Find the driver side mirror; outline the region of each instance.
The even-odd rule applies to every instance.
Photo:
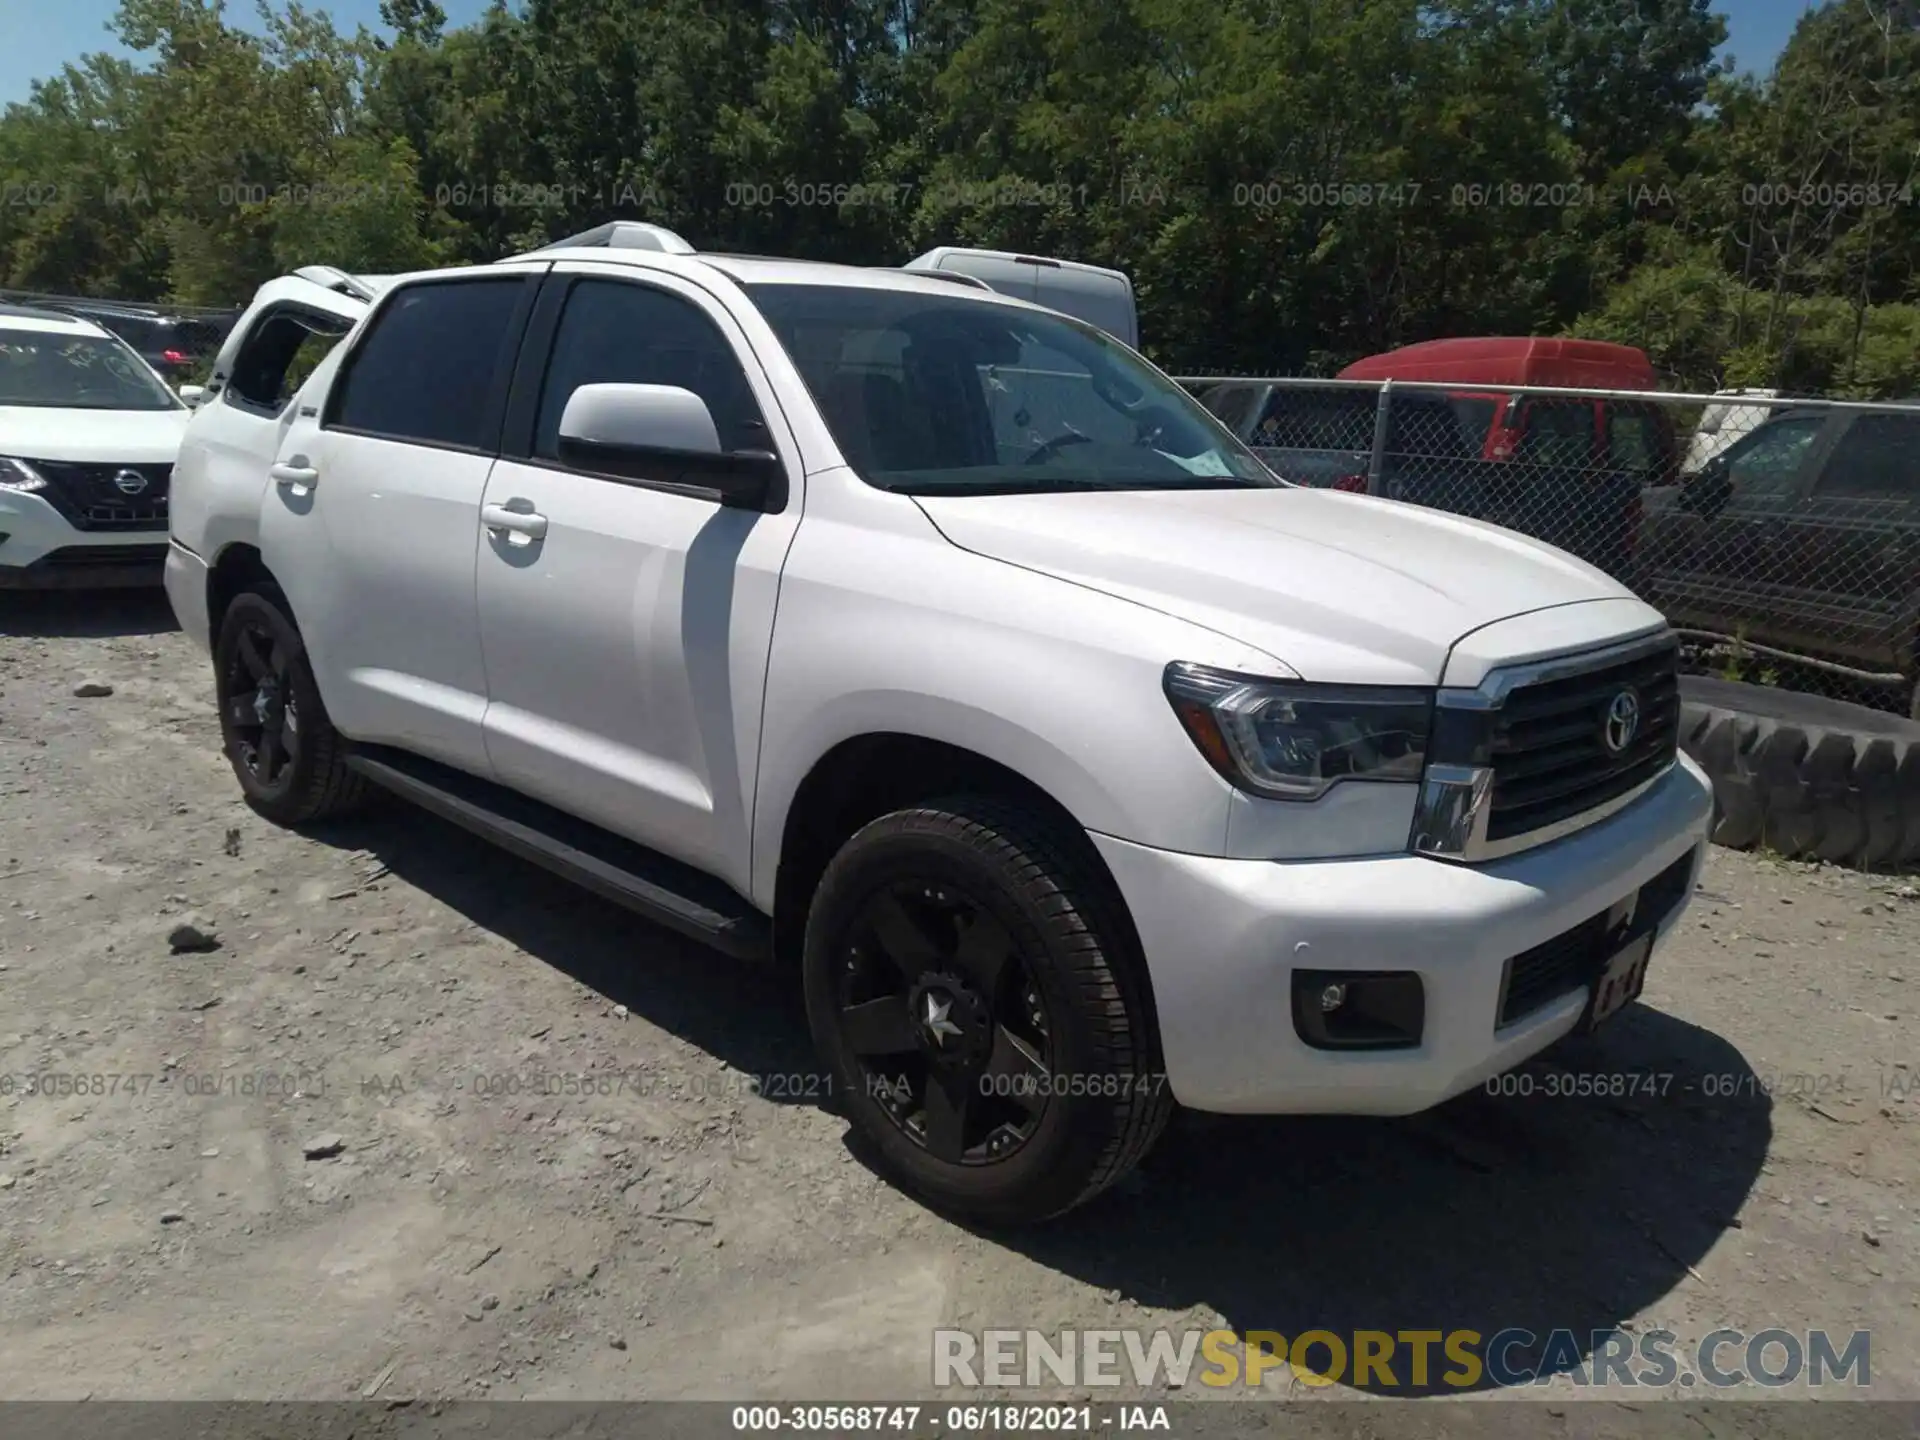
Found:
[[[1708,462],[1701,470],[1684,482],[1679,501],[1680,509],[1704,516],[1711,516],[1722,510],[1733,496],[1733,482],[1730,467],[1723,457],[1716,457]]]
[[[727,451],[722,448],[711,412],[702,397],[680,386],[597,382],[576,388],[567,401],[558,429],[560,459],[581,469],[704,493],[725,507],[773,512],[784,508],[786,497],[785,470],[778,456],[766,450]]]
[[[184,384],[177,387],[177,393],[182,402],[190,408],[196,408],[202,403],[206,396],[206,390],[203,386],[191,384]]]

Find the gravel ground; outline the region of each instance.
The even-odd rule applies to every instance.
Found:
[[[395,806],[311,835],[277,831],[247,810],[218,750],[209,674],[158,598],[0,596],[0,1076],[0,1388],[12,1398],[663,1397],[878,1398],[928,1393],[934,1327],[1334,1329],[1669,1328],[1686,1341],[1722,1327],[1872,1331],[1872,1394],[1920,1398],[1920,1158],[1914,1012],[1920,1008],[1920,903],[1912,882],[1717,851],[1682,931],[1653,968],[1645,999],[1590,1048],[1520,1073],[1532,1095],[1474,1095],[1413,1121],[1229,1120],[1185,1114],[1134,1180],[1064,1223],[1012,1237],[973,1233],[937,1218],[876,1180],[823,1098],[794,996],[781,977],[702,952],[430,818]],[[1638,1079],[1620,1096],[1550,1096],[1568,1067]],[[218,939],[218,949],[174,952],[168,935],[189,922]]]

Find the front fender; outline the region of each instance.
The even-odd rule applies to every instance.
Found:
[[[1279,674],[1274,659],[1205,628],[1084,587],[961,550],[914,514],[894,528],[856,528],[810,520],[800,528],[786,566],[769,666],[761,767],[755,806],[752,885],[754,901],[770,908],[788,814],[804,780],[824,756],[846,741],[873,734],[901,734],[950,744],[1011,769],[1051,796],[1086,829],[1165,849],[1222,854],[1232,790],[1203,760],[1179,724],[1161,689],[1166,664],[1181,660]]]

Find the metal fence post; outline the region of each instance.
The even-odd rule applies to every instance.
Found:
[[[1367,494],[1382,495],[1383,466],[1389,432],[1392,380],[1386,380],[1381,383],[1378,393],[1373,437],[1367,477]]]

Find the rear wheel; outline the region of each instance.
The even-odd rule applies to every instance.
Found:
[[[883,816],[858,832],[829,864],[810,909],[804,960],[808,1021],[851,1118],[873,1142],[890,1177],[937,1207],[991,1224],[1026,1224],[1067,1210],[1107,1188],[1141,1159],[1163,1128],[1173,1105],[1161,1074],[1144,973],[1110,889],[1044,814],[996,798],[961,798]]]
[[[278,592],[259,590],[238,595],[224,614],[215,648],[216,690],[224,748],[249,804],[267,818],[281,825],[293,825],[349,811],[365,800],[365,781],[345,765],[345,747],[326,714],[299,634]]]

